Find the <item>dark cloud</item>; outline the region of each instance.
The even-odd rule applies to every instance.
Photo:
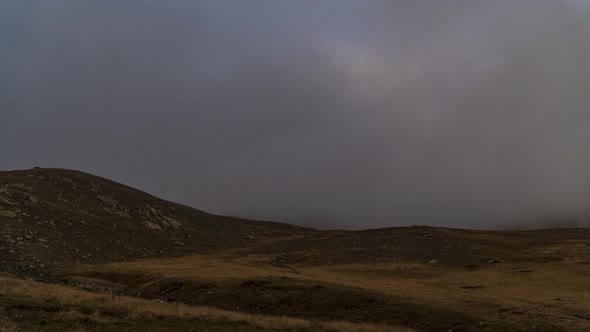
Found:
[[[27,168],[37,165],[80,169],[118,180],[171,200],[183,202],[212,212],[286,221],[320,227],[361,228],[417,224],[488,228],[556,218],[590,219],[590,110],[590,6],[581,0],[559,1],[542,0],[362,1],[358,0],[250,1],[42,1],[10,0],[0,3],[0,168]]]

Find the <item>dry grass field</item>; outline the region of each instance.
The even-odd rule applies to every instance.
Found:
[[[354,331],[381,332],[412,331],[408,329],[376,324],[356,324],[342,321],[314,322],[302,319],[284,317],[246,314],[205,307],[188,306],[183,304],[158,302],[129,297],[93,293],[74,289],[70,287],[52,285],[6,277],[0,277],[0,331],[4,332],[24,330],[52,331],[75,330],[141,330],[154,331],[183,329],[214,331],[234,330],[249,331]]]
[[[204,304],[251,313],[261,312],[324,320],[333,318],[401,325],[405,323],[417,329],[432,330],[462,330],[581,331],[590,330],[590,262],[584,259],[588,254],[588,243],[572,243],[553,247],[554,251],[569,255],[567,260],[540,262],[530,261],[489,263],[482,267],[466,267],[460,268],[434,263],[389,263],[322,265],[275,264],[276,257],[225,255],[194,256],[97,265],[78,266],[72,271],[73,279],[82,284],[105,285],[131,295],[197,304]],[[322,305],[331,309],[325,312],[315,304],[313,295],[321,291]]]

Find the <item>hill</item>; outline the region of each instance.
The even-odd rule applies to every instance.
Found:
[[[213,215],[190,207],[165,201],[140,191],[112,181],[78,171],[36,168],[31,170],[0,172],[0,267],[0,271],[10,269],[24,273],[32,273],[40,268],[45,271],[59,270],[66,264],[123,261],[136,258],[176,256],[193,253],[204,253],[223,249],[248,246],[252,243],[271,238],[275,239],[314,232],[309,229],[278,223],[247,220]]]
[[[164,200],[112,181],[81,172],[57,169],[35,169],[23,171],[0,172],[0,275],[0,320],[8,321],[6,328],[50,330],[76,329],[105,330],[116,328],[132,331],[149,329],[260,330],[337,330],[398,331],[400,326],[422,331],[590,331],[590,228],[570,228],[521,231],[483,231],[420,226],[353,231],[336,230],[320,231],[279,223],[223,217]],[[18,280],[24,277],[41,282]]]

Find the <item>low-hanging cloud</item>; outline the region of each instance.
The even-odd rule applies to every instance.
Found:
[[[590,5],[580,0],[540,0],[360,1],[356,0],[150,1],[7,0],[0,3],[0,169],[28,168],[36,165],[79,169],[121,181],[162,197],[221,214],[286,221],[316,227],[362,228],[420,224],[478,228],[515,227],[543,221],[590,220]]]

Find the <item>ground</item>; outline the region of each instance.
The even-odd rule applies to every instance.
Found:
[[[0,331],[25,330],[55,331],[68,330],[175,330],[236,331],[279,330],[306,331],[329,330],[408,331],[590,331],[590,228],[571,228],[517,231],[486,231],[417,226],[355,231],[322,231],[278,223],[218,216],[166,201],[111,181],[80,172],[54,169],[35,169],[15,172],[0,172],[0,275]]]

